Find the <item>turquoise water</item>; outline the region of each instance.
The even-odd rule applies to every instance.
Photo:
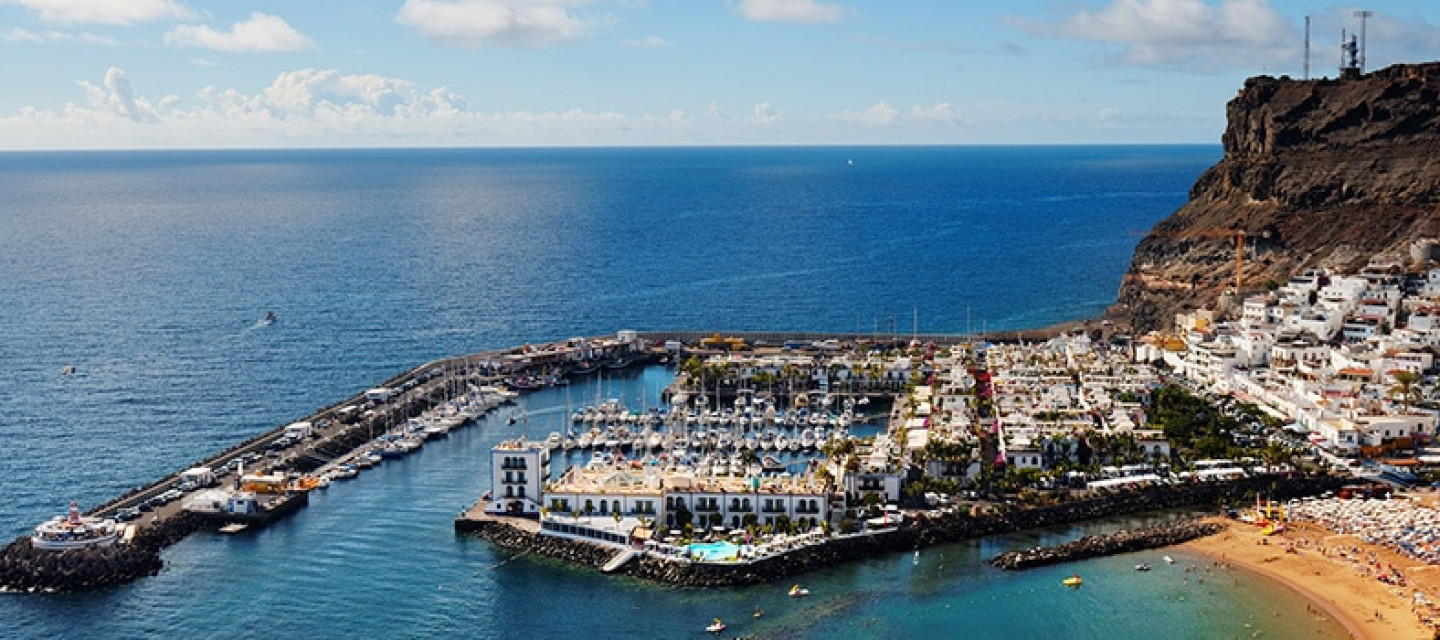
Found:
[[[0,460],[0,535],[16,537],[76,500],[88,506],[176,470],[263,430],[297,419],[431,358],[620,329],[823,330],[905,334],[918,310],[920,332],[1021,328],[1092,315],[1113,300],[1138,235],[1180,205],[1195,178],[1220,156],[1218,146],[1186,147],[866,148],[0,153],[0,363],[0,438],[13,446]],[[681,591],[512,555],[452,531],[451,519],[487,489],[490,446],[519,432],[502,414],[319,494],[296,515],[252,535],[195,535],[167,550],[161,574],[103,592],[50,596],[0,595],[0,617],[6,637],[573,637],[700,637],[713,616],[724,616],[733,633],[785,638],[926,636],[1099,638],[1326,637],[1302,624],[1303,602],[1247,577],[1197,585],[1166,569],[1136,575],[1125,557],[1015,574],[999,572],[984,562],[996,553],[1127,525],[1125,520],[985,539],[962,544],[834,567],[798,577],[815,595],[786,599],[787,584],[739,589]],[[570,408],[605,398],[653,402],[670,375],[651,369],[540,392],[525,399],[532,437],[563,429]],[[1076,570],[1087,579],[1079,591],[1059,588],[1059,577]],[[258,323],[269,309],[280,317],[271,326]]]
[[[705,543],[693,543],[687,546],[689,552],[693,557],[698,555],[701,560],[710,561],[733,558],[738,552],[741,546],[725,541]]]

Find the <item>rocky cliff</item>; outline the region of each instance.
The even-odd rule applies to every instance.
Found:
[[[1238,231],[1243,233],[1242,292],[1261,290],[1307,266],[1357,267],[1379,252],[1409,262],[1413,242],[1440,234],[1440,63],[1395,66],[1351,79],[1304,81],[1264,76],[1249,79],[1227,107],[1228,125],[1223,137],[1224,158],[1198,178],[1185,205],[1159,224],[1140,242],[1110,316],[1127,321],[1138,331],[1169,328],[1176,310],[1211,303],[1235,282]]]

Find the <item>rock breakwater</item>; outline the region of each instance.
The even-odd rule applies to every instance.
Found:
[[[137,578],[158,573],[163,566],[160,553],[164,548],[203,526],[204,520],[189,514],[183,514],[142,529],[130,542],[110,546],[59,551],[34,549],[28,537],[19,538],[0,549],[0,592],[66,592],[93,589],[128,582]]]
[[[1225,529],[1224,524],[1194,520],[1174,521],[1146,528],[1085,537],[1060,545],[1003,553],[991,559],[991,564],[1002,569],[1016,570],[1174,545],[1198,538],[1216,534]]]

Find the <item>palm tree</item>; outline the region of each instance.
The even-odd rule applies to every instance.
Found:
[[[1420,379],[1419,374],[1405,370],[1400,370],[1392,373],[1392,377],[1396,383],[1388,391],[1389,395],[1400,397],[1407,413],[1408,413],[1412,402],[1420,397],[1417,385]]]

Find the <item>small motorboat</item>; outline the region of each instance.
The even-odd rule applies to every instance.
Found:
[[[1148,571],[1152,568],[1146,563],[1141,563],[1134,566],[1135,571]]]
[[[764,613],[763,609],[757,607],[753,613],[752,617],[757,619],[763,617]]]
[[[279,319],[273,310],[272,311],[268,311],[266,316],[262,319],[261,324],[264,325],[270,325],[276,322]]]
[[[707,632],[717,634],[724,631],[728,626],[719,618],[715,618],[711,624],[705,628]]]
[[[791,597],[804,597],[810,594],[809,590],[800,586],[799,584],[795,584],[789,589],[788,594]]]
[[[1067,587],[1078,587],[1083,584],[1083,580],[1077,573],[1071,576],[1062,580],[1062,584]]]
[[[1172,564],[1175,562],[1173,558],[1167,555],[1162,558],[1167,564]]]

